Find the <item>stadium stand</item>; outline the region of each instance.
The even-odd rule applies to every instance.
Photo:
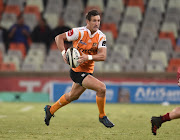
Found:
[[[24,44],[22,43],[10,43],[9,45],[9,49],[7,50],[19,50],[21,53],[23,57],[23,59],[26,55],[26,49]]]
[[[15,64],[13,63],[4,63],[4,62],[0,64],[0,71],[17,71],[16,68]]]
[[[40,12],[43,12],[44,10],[43,1],[41,0],[28,0],[27,2],[26,0],[26,5],[29,6],[37,6]]]
[[[8,0],[6,4],[6,5],[10,6],[11,5],[15,6],[14,5],[19,7],[20,9],[20,11],[22,11],[24,6],[25,0]]]
[[[7,55],[3,57],[3,62],[6,63],[13,63],[15,65],[15,69],[18,71],[20,68],[21,63],[18,57],[19,56],[11,55]]]
[[[8,13],[4,12],[2,15],[1,21],[0,22],[1,26],[8,30],[16,21],[17,18],[15,14],[13,13]]]
[[[101,28],[100,28],[107,37],[108,57],[105,62],[98,62],[95,67],[95,72],[119,72],[123,71],[132,72],[175,72],[180,64],[179,62],[180,54],[180,16],[180,0],[75,0],[67,0],[69,1],[57,0],[0,0],[0,16],[1,14],[0,22],[1,26],[7,30],[15,23],[19,14],[23,13],[25,24],[27,24],[32,32],[35,27],[38,23],[38,19],[43,16],[52,30],[57,26],[59,19],[63,18],[66,25],[72,28],[86,25],[85,14],[90,9],[96,9],[100,11],[102,19]],[[48,48],[42,43],[40,45],[30,41],[28,53],[23,45],[10,43],[8,48],[5,47],[5,42],[1,41],[0,44],[0,58],[1,70],[26,71],[44,71],[48,72],[53,71],[67,71],[70,67],[64,63],[56,45],[53,41]],[[15,60],[11,60],[12,57]]]

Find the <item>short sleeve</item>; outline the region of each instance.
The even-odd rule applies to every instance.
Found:
[[[106,37],[104,37],[106,36],[102,37],[99,43],[98,48],[105,47],[106,47]]]
[[[76,28],[74,28],[72,29],[67,32],[66,33],[66,37],[68,41],[73,41],[78,39],[79,37],[79,30]]]

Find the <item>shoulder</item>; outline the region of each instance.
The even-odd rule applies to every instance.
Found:
[[[103,37],[107,37],[106,36],[101,30],[98,30],[99,35]]]
[[[83,32],[87,29],[84,27],[77,27],[72,29],[75,31],[82,32]]]
[[[83,36],[83,29],[84,31],[83,27],[76,27],[78,28],[73,28],[67,32],[66,31],[66,36],[68,41],[73,41],[78,39],[78,38]]]
[[[74,30],[72,32],[76,33],[74,34],[79,34],[79,32],[81,36],[84,36],[84,32],[88,30],[84,27],[78,27],[76,28],[71,29]]]
[[[106,35],[100,30],[98,30],[99,38],[99,39],[103,38],[106,39]]]

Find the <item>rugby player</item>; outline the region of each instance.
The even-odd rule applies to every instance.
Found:
[[[158,117],[153,116],[151,119],[152,128],[151,128],[153,135],[156,135],[157,133],[157,129],[159,129],[164,122],[165,124],[165,122],[180,118],[180,107],[178,107],[174,108],[171,112],[169,112],[162,116]],[[178,86],[180,86],[180,66],[178,69],[178,74],[177,72],[178,78]]]
[[[64,45],[64,41],[72,41],[73,43],[73,47],[75,47],[79,51],[81,55],[78,61],[81,64],[76,68],[74,68],[70,69],[70,76],[73,81],[72,88],[70,92],[65,94],[61,96],[59,100],[54,104],[52,106],[48,105],[45,106],[45,123],[48,127],[51,118],[57,110],[73,101],[78,99],[83,92],[87,89],[90,89],[96,91],[96,101],[99,111],[99,121],[103,124],[108,128],[110,128],[114,126],[114,124],[110,121],[106,115],[105,111],[106,95],[106,85],[102,82],[93,76],[94,66],[94,62],[97,61],[104,61],[106,58],[106,50],[107,52],[106,43],[106,36],[99,30],[100,24],[100,15],[97,10],[90,10],[86,16],[86,21],[87,25],[83,27],[74,28],[71,30],[67,32],[57,35],[55,38],[56,43],[58,48],[61,52],[65,63],[67,63],[66,56],[65,52],[66,52]]]

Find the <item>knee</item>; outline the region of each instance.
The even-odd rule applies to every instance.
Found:
[[[180,115],[180,107],[177,107],[172,111],[177,112],[175,113]]]
[[[105,96],[106,92],[106,85],[103,83],[99,86],[98,91],[97,93],[99,94],[97,95],[101,97],[102,95],[102,97]]]

